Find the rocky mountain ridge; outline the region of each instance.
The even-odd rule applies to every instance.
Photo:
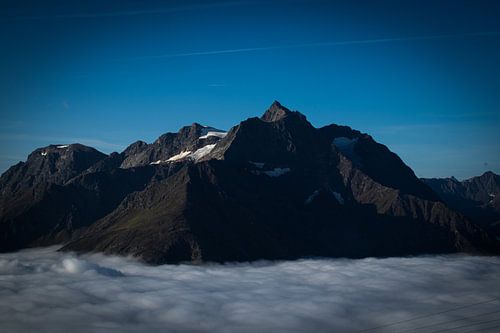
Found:
[[[460,181],[453,177],[449,178],[436,178],[422,179],[422,181],[434,190],[446,204],[455,210],[462,213],[498,238],[500,238],[500,176],[488,171],[479,176]]]
[[[368,135],[345,126],[331,125],[315,129],[304,115],[275,102],[260,118],[249,118],[226,132],[194,123],[175,133],[164,134],[151,144],[138,141],[121,152],[107,156],[76,144],[61,148],[51,146],[34,151],[36,158],[12,167],[0,177],[0,250],[9,251],[30,246],[64,243],[63,250],[83,252],[101,251],[107,253],[136,256],[150,263],[164,263],[212,261],[241,261],[263,259],[289,259],[307,256],[358,257],[460,252],[495,253],[499,251],[499,242],[479,224],[450,208],[438,194],[415,176],[412,170],[395,154]],[[54,149],[81,150],[83,154],[55,155],[49,164],[38,159],[53,155]]]

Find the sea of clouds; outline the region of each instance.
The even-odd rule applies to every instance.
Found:
[[[232,264],[176,265],[148,266],[131,259],[94,254],[82,256],[57,252],[55,247],[0,254],[0,332],[242,332],[498,332],[500,328],[500,258],[458,255],[356,260],[342,259],[308,259],[291,261]]]

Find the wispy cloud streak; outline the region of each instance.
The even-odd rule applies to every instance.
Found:
[[[333,41],[310,43],[306,43],[258,47],[240,48],[216,50],[179,53],[175,53],[145,56],[133,58],[136,59],[146,59],[167,58],[186,57],[212,55],[219,55],[239,53],[253,52],[273,50],[292,49],[315,47],[340,46],[345,45],[368,44],[390,43],[397,42],[414,41],[435,40],[473,37],[490,36],[500,36],[500,31],[490,31],[488,32],[480,32],[456,34],[446,34],[419,36],[403,37],[370,39],[359,40],[339,41]]]

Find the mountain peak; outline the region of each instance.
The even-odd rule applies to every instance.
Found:
[[[0,177],[0,252],[35,246],[66,243],[64,250],[83,252],[101,251],[112,254],[131,255],[153,264],[208,261],[244,261],[300,258],[304,256],[361,257],[480,251],[495,253],[500,252],[500,244],[492,237],[498,237],[495,222],[500,189],[496,178],[474,179],[466,183],[432,180],[426,185],[417,179],[413,171],[394,153],[368,136],[347,127],[331,125],[317,129],[301,114],[274,102],[261,118],[249,118],[227,132],[193,123],[174,133],[165,133],[151,144],[139,141],[128,147],[123,153],[107,156],[92,148],[77,144],[53,145],[35,150],[26,161],[14,165]],[[431,185],[452,194],[469,195],[458,198],[457,205],[469,209],[487,209],[478,213],[478,221],[467,220],[464,215],[454,211],[432,190]]]
[[[491,171],[487,171],[483,173],[480,177],[491,177],[498,176],[493,172]]]
[[[304,115],[297,111],[292,111],[287,108],[277,101],[274,101],[266,112],[262,115],[261,119],[264,121],[269,122],[274,122],[283,119],[292,115],[296,115],[305,120],[306,118]]]

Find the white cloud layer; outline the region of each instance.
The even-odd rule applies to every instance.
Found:
[[[260,262],[249,264],[164,265],[155,267],[147,266],[130,259],[98,255],[77,256],[66,253],[57,253],[54,247],[0,255],[0,332],[281,332],[473,332],[477,331],[494,332],[500,328],[500,257],[447,256],[353,260],[341,259],[314,259],[278,262]]]

